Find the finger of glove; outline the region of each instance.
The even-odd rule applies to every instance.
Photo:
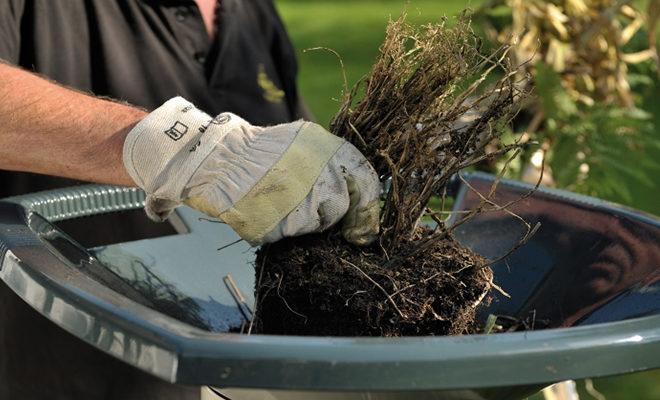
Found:
[[[274,242],[287,237],[322,231],[334,225],[342,220],[342,233],[349,242],[359,245],[372,243],[379,231],[379,208],[380,183],[377,174],[361,153],[351,143],[344,143],[322,171],[305,200],[264,237],[263,242]]]
[[[263,243],[263,233],[255,234],[254,220],[268,221],[278,217],[272,230],[270,242],[278,240],[289,232],[300,231],[299,224],[292,223],[285,227],[281,222],[286,216],[276,216],[277,207],[272,204],[280,205],[283,199],[277,196],[280,191],[284,193],[283,186],[292,186],[296,178],[295,170],[307,166],[296,164],[277,164],[285,159],[284,154],[289,150],[302,127],[313,128],[303,121],[296,122],[265,128],[258,127],[231,133],[224,139],[201,165],[189,183],[186,204],[216,218],[223,219],[236,230],[243,239],[254,245]],[[308,194],[314,181],[310,181],[303,192]],[[270,178],[265,178],[270,172]],[[294,202],[289,210],[294,207]]]
[[[322,171],[307,197],[270,232],[264,236],[263,242],[268,243],[277,241],[283,238],[324,231],[339,222],[348,209],[350,202],[346,181],[341,170],[337,164],[328,163]]]
[[[360,152],[351,143],[346,143],[337,153],[332,162],[340,165],[344,172],[350,203],[342,222],[342,233],[347,241],[359,245],[366,245],[374,241],[379,231],[379,216],[380,210],[379,199],[381,188],[377,173]]]
[[[293,140],[302,123],[298,121],[293,123],[275,126],[267,129],[252,126],[246,127],[229,132],[197,169],[188,183],[184,197],[206,197],[219,212],[225,211],[248,193],[252,188],[272,167],[282,156]]]
[[[152,195],[147,195],[145,203],[145,211],[148,217],[152,220],[156,222],[162,222],[166,220],[174,209],[179,205],[179,203],[171,200],[156,197]]]
[[[244,197],[239,200],[233,207],[222,213],[221,218],[230,225],[245,239],[251,243],[262,243],[266,241],[273,241],[284,236],[306,233],[317,230],[318,210],[318,200],[310,200],[309,195],[330,160],[345,141],[329,133],[318,125],[307,122],[301,125],[294,140],[281,157]],[[315,206],[303,207],[307,199]],[[296,216],[301,216],[300,221]]]

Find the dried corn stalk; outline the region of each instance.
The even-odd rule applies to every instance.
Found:
[[[628,64],[651,60],[658,60],[658,53],[655,44],[655,31],[660,11],[660,1],[652,0],[646,14],[631,5],[631,1],[613,0],[500,0],[487,3],[481,11],[491,10],[505,4],[511,8],[512,24],[499,31],[491,25],[487,27],[488,35],[502,43],[509,43],[513,34],[520,37],[511,54],[516,62],[531,60],[530,69],[539,59],[552,66],[554,70],[562,74],[562,84],[574,100],[590,105],[599,102],[630,107],[634,105],[628,78]],[[645,24],[649,24],[648,49],[633,53],[625,53],[624,47]]]

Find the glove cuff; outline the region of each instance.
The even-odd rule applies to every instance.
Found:
[[[180,97],[176,97],[169,100],[138,123],[128,134],[123,146],[123,159],[126,169],[136,184],[155,198],[169,200],[177,203],[182,201],[182,193],[187,183],[200,165],[226,133],[243,125],[250,126],[246,121],[231,113],[224,113],[214,118],[199,110],[191,103]],[[206,133],[212,125],[213,135]]]

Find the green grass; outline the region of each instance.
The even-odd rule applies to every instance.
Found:
[[[340,64],[334,55],[326,51],[303,52],[304,49],[319,47],[331,48],[340,54],[344,61],[349,87],[368,72],[377,54],[379,45],[382,41],[388,19],[398,17],[403,9],[404,1],[309,1],[279,0],[277,4],[284,18],[292,39],[297,49],[300,68],[299,81],[303,96],[320,123],[327,125],[338,108],[336,99],[340,98],[342,91],[342,74]],[[464,8],[467,2],[461,1],[416,0],[408,9],[409,21],[418,24],[436,21],[444,15],[454,15]]]
[[[319,122],[326,126],[339,107],[337,101],[342,92],[342,77],[340,65],[335,56],[325,51],[302,52],[306,48],[327,47],[336,51],[342,56],[350,86],[369,71],[384,36],[384,30],[389,18],[396,18],[403,10],[404,0],[277,0],[277,5],[284,19],[291,37],[298,51],[300,69],[299,82],[303,96]],[[593,384],[610,400],[655,400],[660,398],[660,370],[617,377],[596,379]],[[408,8],[409,20],[418,24],[437,20],[443,16],[453,16],[468,6],[477,7],[482,1],[436,0],[414,0]],[[657,186],[653,191],[641,186],[635,194],[636,200],[631,206],[660,215],[660,203],[657,199]],[[657,122],[656,126],[660,127],[660,102],[655,98],[660,89],[660,83],[646,93],[647,100],[654,113]],[[584,383],[578,382],[583,399],[592,399],[584,390]],[[660,149],[648,155],[660,159]],[[631,165],[635,165],[635,159],[631,157]],[[660,128],[655,133],[660,136]]]

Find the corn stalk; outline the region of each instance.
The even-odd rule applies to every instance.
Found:
[[[529,60],[528,67],[531,73],[539,60],[546,63],[562,76],[562,85],[573,99],[586,105],[592,105],[597,102],[632,107],[634,103],[629,82],[629,65],[651,60],[658,61],[658,52],[655,42],[655,32],[660,11],[660,1],[653,0],[646,14],[631,5],[631,1],[617,0],[508,0],[488,3],[480,13],[506,4],[511,10],[512,20],[510,25],[498,30],[491,24],[486,23],[486,32],[490,38],[501,43],[510,43],[512,37],[520,37],[515,44],[511,55],[517,65]],[[626,47],[645,23],[648,27],[647,48],[637,52],[626,52]]]

